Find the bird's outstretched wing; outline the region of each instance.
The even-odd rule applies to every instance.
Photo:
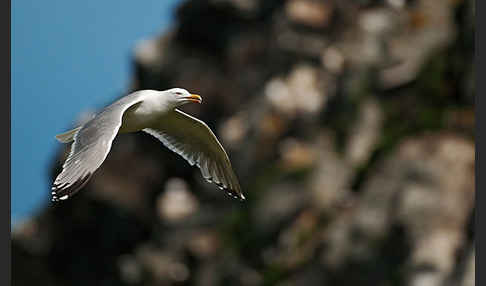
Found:
[[[197,165],[200,169],[204,178],[209,182],[214,182],[229,195],[240,200],[244,200],[238,180],[233,170],[229,159],[224,149],[208,126],[203,122],[179,110],[176,109],[168,114],[161,117],[159,121],[150,128],[143,129],[143,131],[152,135],[161,141],[167,147],[174,152],[180,155],[192,165]]]
[[[74,136],[74,143],[72,144],[70,153],[63,165],[63,170],[56,178],[51,189],[52,201],[64,200],[70,197],[82,188],[88,181],[95,170],[100,166],[107,156],[111,148],[112,141],[116,136],[121,125],[124,112],[129,108],[141,102],[141,99],[135,94],[131,94],[115,102],[106,108],[80,128]]]

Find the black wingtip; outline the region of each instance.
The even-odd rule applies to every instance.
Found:
[[[235,199],[237,199],[241,201],[245,201],[246,200],[245,196],[241,193],[229,188],[225,187],[223,184],[213,181],[212,178],[210,178],[206,179],[210,182],[215,184],[228,195]]]
[[[242,194],[241,193],[239,197],[240,201],[245,201],[246,199],[246,197]]]
[[[66,200],[71,197],[86,185],[91,177],[92,173],[88,173],[73,184],[69,185],[64,184],[58,185],[54,184],[52,188],[51,189],[51,194],[52,198],[51,199],[52,202],[59,202],[65,200]]]

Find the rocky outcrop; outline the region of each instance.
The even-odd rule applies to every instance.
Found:
[[[50,205],[31,220],[15,228],[12,235],[12,276],[16,286],[37,283],[49,285],[295,285],[472,285],[474,281],[474,173],[475,159],[474,136],[474,15],[474,1],[406,0],[372,1],[297,0],[279,1],[204,0],[183,2],[177,10],[176,22],[166,34],[139,43],[132,58],[135,69],[131,90],[182,87],[203,95],[204,105],[185,105],[184,110],[202,119],[214,130],[227,150],[247,198],[244,203],[231,199],[202,179],[200,173],[147,134],[126,134],[116,138],[109,156],[82,192],[61,204]],[[66,147],[53,159],[52,176],[56,175],[68,151]]]

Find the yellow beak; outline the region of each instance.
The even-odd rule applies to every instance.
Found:
[[[186,99],[193,102],[201,103],[202,101],[202,97],[196,94],[192,94],[189,96],[184,98]]]

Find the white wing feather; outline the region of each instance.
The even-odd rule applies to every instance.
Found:
[[[104,109],[92,119],[82,126],[73,130],[74,135],[66,133],[74,139],[69,156],[64,163],[62,172],[56,178],[51,189],[52,199],[54,201],[64,200],[70,197],[77,192],[88,182],[94,171],[96,171],[106,158],[111,148],[112,142],[117,134],[122,122],[122,118],[125,111],[141,101],[139,94],[135,92],[120,99]],[[68,142],[71,140],[64,140]]]
[[[204,178],[209,182],[214,182],[229,195],[242,200],[246,199],[243,195],[237,178],[233,170],[229,159],[224,149],[212,131],[204,122],[193,117],[179,110],[176,109],[167,115],[162,116],[159,121],[149,128],[142,129],[143,131],[157,138],[167,147],[172,151],[180,155],[191,165],[195,165],[199,167]]]

